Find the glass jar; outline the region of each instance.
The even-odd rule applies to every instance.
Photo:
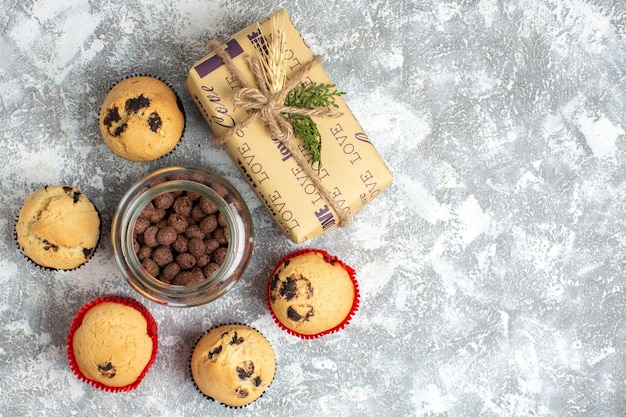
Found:
[[[129,284],[138,292],[154,302],[175,307],[188,307],[204,304],[225,294],[241,277],[249,261],[253,245],[253,226],[249,210],[242,197],[234,187],[224,179],[203,169],[186,167],[173,166],[156,170],[145,177],[131,187],[121,199],[112,221],[112,241],[115,259]],[[201,279],[196,279],[183,285],[175,280],[169,282],[151,275],[144,256],[138,254],[140,246],[149,239],[139,232],[146,216],[142,211],[147,208],[154,209],[157,197],[166,198],[183,194],[199,201],[199,197],[204,197],[214,204],[219,212],[222,234],[226,237],[227,247],[221,252],[221,264],[214,263],[215,271]],[[161,228],[165,227],[167,220],[157,223],[155,218],[155,225]],[[194,224],[190,216],[186,216],[189,223]],[[181,269],[179,265],[173,269]],[[174,264],[178,258],[174,257]]]

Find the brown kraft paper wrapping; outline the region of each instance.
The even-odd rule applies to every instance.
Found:
[[[268,211],[290,240],[300,243],[313,238],[337,226],[339,221],[336,213],[311,180],[282,144],[272,137],[267,127],[259,119],[242,129],[223,145]],[[318,177],[346,215],[352,216],[391,184],[393,176],[342,98],[338,97],[336,101],[343,115],[337,118],[314,117],[322,137],[321,169]],[[232,96],[241,86],[213,52],[193,64],[186,85],[188,91],[216,136],[221,136],[247,116],[246,111],[233,105]],[[255,48],[262,48],[268,36],[280,28],[287,45],[287,77],[312,60],[313,54],[293,25],[285,11],[281,10],[263,21],[251,25],[231,37],[225,44],[226,51],[251,87],[257,85],[245,59],[246,54],[256,55]],[[302,78],[304,83],[334,84],[321,65],[316,65]],[[310,161],[310,153],[296,136],[291,138],[306,158]]]

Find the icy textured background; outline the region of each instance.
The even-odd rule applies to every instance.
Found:
[[[54,1],[4,0],[0,12],[0,154],[2,158],[0,235],[0,416],[206,416],[260,415],[267,416],[626,416],[626,4],[620,0],[306,1],[164,0],[152,2],[65,0]],[[211,132],[183,88],[189,67],[206,53],[209,39],[221,39],[285,6],[314,52],[325,56],[325,67],[397,179],[391,187],[355,217],[352,225],[296,247],[283,237],[222,149],[210,145]],[[100,392],[77,380],[66,364],[65,339],[72,317],[83,304],[101,295],[118,294],[141,298],[125,283],[112,258],[109,228],[116,205],[128,186],[154,168],[175,164],[204,166],[227,178],[241,191],[253,214],[257,240],[250,267],[233,291],[210,305],[181,311],[145,301],[160,325],[158,358],[140,388],[128,394]],[[277,258],[301,246],[319,247],[333,253],[358,270],[363,305],[344,332],[307,342],[278,331],[264,305],[262,292],[266,277]],[[18,254],[13,238],[14,221],[24,198],[38,186],[73,183],[90,197],[102,213],[105,232],[95,257],[78,271],[50,273],[34,268]],[[159,76],[170,82],[183,98],[188,118],[186,136],[175,152],[157,162],[138,164],[114,156],[100,138],[96,117],[105,94],[115,81],[137,72]],[[273,384],[261,399],[244,410],[229,410],[198,395],[189,379],[187,361],[192,343],[208,326],[234,321],[252,324],[268,337],[277,352],[278,370]]]

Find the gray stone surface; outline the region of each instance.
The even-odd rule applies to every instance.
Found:
[[[625,265],[626,239],[626,4],[622,1],[579,0],[373,1],[237,1],[165,0],[157,2],[5,0],[0,10],[0,154],[2,158],[0,224],[0,415],[215,416],[250,415],[293,416],[617,416],[626,414],[626,288]],[[183,88],[189,66],[206,53],[209,39],[222,38],[284,6],[314,51],[325,56],[325,66],[395,176],[393,185],[354,218],[351,226],[296,246],[282,236],[223,150],[208,144],[212,134]],[[248,271],[232,292],[207,306],[181,310],[146,303],[160,325],[158,359],[140,387],[131,393],[111,394],[95,390],[74,377],[66,362],[65,339],[73,315],[86,302],[101,295],[118,294],[140,298],[125,282],[112,258],[109,227],[118,201],[129,185],[152,169],[173,164],[204,166],[229,179],[242,193],[252,212],[258,239]],[[309,342],[289,336],[275,327],[263,302],[263,284],[273,264],[283,254],[300,247],[319,247],[334,253],[357,269],[362,292],[361,309],[343,332]],[[71,182],[89,195],[101,212],[105,230],[98,250],[90,263],[73,272],[44,272],[28,263],[18,252],[12,235],[15,219],[24,197],[39,186]],[[188,118],[185,137],[175,152],[153,163],[136,164],[114,156],[101,140],[96,119],[106,90],[122,77],[142,72],[165,78],[183,98]],[[187,361],[193,341],[209,326],[234,321],[252,324],[267,336],[277,352],[278,370],[273,384],[261,399],[244,410],[230,410],[202,398],[190,383]]]

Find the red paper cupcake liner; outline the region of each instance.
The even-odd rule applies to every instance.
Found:
[[[91,301],[84,305],[76,315],[72,322],[70,330],[67,336],[67,356],[70,367],[78,379],[91,385],[101,390],[109,392],[127,392],[137,388],[151,367],[156,358],[158,347],[158,330],[156,322],[151,314],[143,304],[131,298],[114,296],[104,296]],[[82,374],[76,362],[72,346],[73,336],[82,323],[84,316],[89,309],[102,302],[113,302],[122,304],[133,308],[140,312],[147,322],[147,333],[153,343],[153,348],[151,357],[144,369],[135,382],[131,384],[121,387],[112,387],[93,380]]]
[[[356,271],[351,267],[336,257],[321,249],[307,248],[289,253],[278,261],[275,266],[270,275],[266,285],[266,304],[270,311],[273,320],[281,329],[294,336],[304,339],[315,339],[319,337],[337,332],[343,329],[351,320],[358,309],[360,302],[360,295],[358,283],[356,279]],[[354,299],[350,310],[346,317],[337,325],[330,329],[311,335],[298,333],[282,324],[273,311],[270,300],[270,285],[272,278],[283,263],[288,260],[311,252],[321,254],[326,262],[332,264],[339,264],[347,271],[354,287]]]
[[[274,377],[263,393],[256,399],[252,402],[248,404],[240,406],[234,406],[226,404],[202,392],[194,380],[191,365],[191,360],[195,349],[199,342],[206,334],[215,329],[223,326],[236,325],[245,326],[255,331],[268,340],[258,329],[240,322],[227,322],[219,325],[215,325],[206,330],[202,335],[197,338],[190,351],[188,362],[188,366],[189,376],[196,391],[206,399],[221,405],[226,408],[233,409],[240,409],[245,408],[256,402],[263,397],[272,384],[275,378],[275,373]]]

